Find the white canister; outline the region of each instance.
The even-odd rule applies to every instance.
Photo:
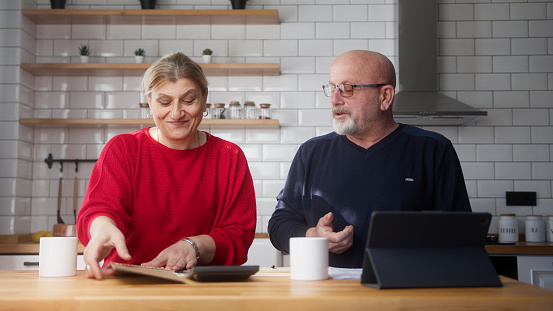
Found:
[[[519,238],[518,229],[518,225],[515,214],[500,214],[499,221],[499,243],[514,243],[518,242]]]
[[[546,231],[546,241],[549,242],[553,242],[553,215],[548,215],[545,225]]]
[[[526,236],[526,242],[545,242],[545,223],[541,215],[528,215],[526,218],[526,228],[525,232]]]

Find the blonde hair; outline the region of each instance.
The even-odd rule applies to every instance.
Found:
[[[193,81],[200,89],[203,96],[207,94],[208,81],[200,65],[181,52],[177,52],[175,53],[169,54],[159,59],[150,66],[143,75],[142,81],[142,85],[145,95],[149,95],[152,91],[165,82],[176,82],[181,79],[185,78]]]

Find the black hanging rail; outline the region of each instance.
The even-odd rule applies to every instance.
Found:
[[[49,169],[51,169],[53,165],[54,162],[59,162],[60,164],[60,172],[63,172],[63,163],[66,162],[71,162],[75,163],[75,171],[78,172],[78,163],[81,162],[95,162],[98,160],[96,159],[54,159],[51,153],[50,153],[46,159],[44,160],[47,164]]]

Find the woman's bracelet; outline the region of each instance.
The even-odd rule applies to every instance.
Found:
[[[189,243],[193,246],[194,249],[196,254],[196,259],[199,263],[200,253],[199,249],[196,243],[192,240],[188,238],[182,238],[181,241],[185,241]]]

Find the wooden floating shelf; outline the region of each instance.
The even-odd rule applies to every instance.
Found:
[[[279,14],[278,10],[171,10],[143,10],[139,9],[131,10],[118,10],[108,9],[104,10],[84,9],[23,9],[22,14],[36,24],[89,24],[94,25],[98,24],[119,25],[279,25]]]
[[[76,118],[72,119],[58,118],[21,118],[18,123],[33,127],[45,127],[60,126],[83,127],[112,125],[119,126],[153,126],[154,124],[153,119],[94,119]],[[207,126],[217,128],[246,128],[244,127],[260,128],[279,129],[279,119],[203,119],[199,127]]]
[[[141,76],[151,64],[145,63],[140,64],[132,63],[21,63],[21,68],[26,71],[36,76]],[[279,63],[207,63],[205,64],[200,64],[204,72],[208,76],[280,76]]]

